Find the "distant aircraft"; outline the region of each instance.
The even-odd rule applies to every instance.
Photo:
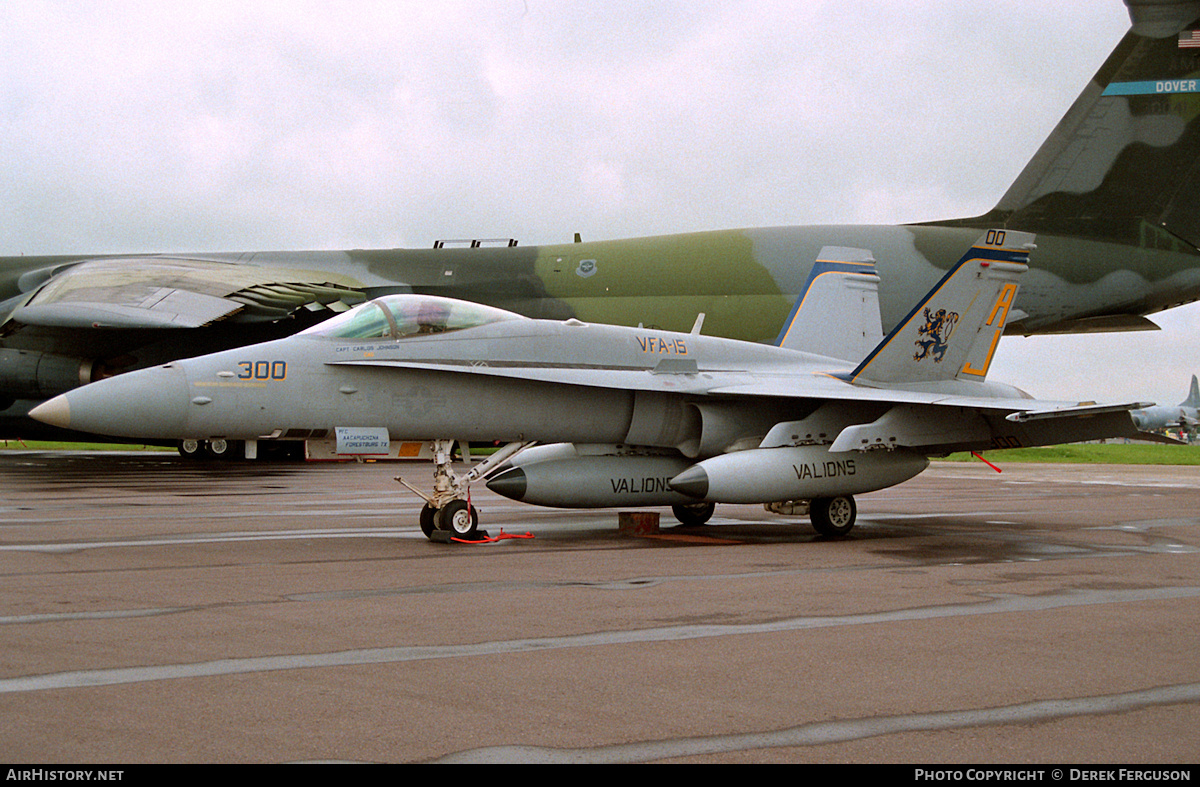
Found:
[[[1140,430],[1148,432],[1171,428],[1190,429],[1200,424],[1200,386],[1196,375],[1192,375],[1189,395],[1177,406],[1158,405],[1132,411],[1133,419]]]
[[[24,416],[35,403],[90,381],[172,360],[287,336],[364,300],[399,292],[435,294],[487,304],[530,316],[686,331],[701,311],[710,335],[767,343],[779,333],[820,249],[829,245],[872,249],[879,257],[883,327],[897,326],[911,304],[947,271],[982,230],[994,227],[1038,233],[1040,252],[1010,313],[1010,334],[1156,329],[1146,315],[1200,298],[1200,12],[1193,1],[1128,2],[1132,28],[994,209],[983,216],[900,226],[817,226],[747,229],[527,247],[484,242],[438,243],[431,249],[0,258],[0,437],[38,435],[37,425]],[[1021,109],[1012,96],[993,95],[997,124],[1020,123]]]
[[[779,346],[659,330],[531,319],[478,304],[420,295],[387,295],[293,337],[133,372],[72,390],[36,407],[31,416],[62,427],[132,438],[272,440],[353,430],[436,442],[434,487],[427,499],[419,521],[427,536],[438,528],[469,538],[478,526],[468,487],[482,478],[499,494],[536,504],[569,507],[671,505],[682,522],[701,523],[712,514],[714,504],[809,500],[812,525],[822,534],[845,534],[856,521],[855,495],[901,483],[926,469],[929,455],[1139,435],[1128,411],[1141,403],[1110,405],[1037,401],[1012,386],[985,380],[1033,246],[1030,234],[990,229],[885,338],[881,333],[874,260],[867,250],[828,247],[818,258]],[[450,439],[509,441],[504,449],[463,476],[450,469]],[[535,441],[548,444],[517,453]]]

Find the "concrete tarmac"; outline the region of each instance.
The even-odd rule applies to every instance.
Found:
[[[592,762],[1195,763],[1200,757],[1200,468],[1011,464],[1000,475],[982,464],[941,463],[899,487],[859,497],[859,524],[846,539],[819,539],[803,517],[783,518],[753,506],[723,506],[705,528],[677,528],[666,511],[658,538],[621,535],[615,510],[574,512],[515,504],[479,489],[472,493],[488,531],[535,536],[480,545],[433,544],[416,527],[420,501],[391,479],[398,474],[424,487],[432,477],[430,464],[197,464],[170,455],[0,452],[0,750],[5,761],[37,763],[239,762]]]

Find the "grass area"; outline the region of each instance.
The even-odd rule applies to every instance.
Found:
[[[981,452],[984,457],[990,461],[1000,463],[1068,463],[1103,464],[1200,465],[1200,446],[1169,445],[1149,443],[1107,444],[1092,444],[1088,443],[1030,448],[1009,449]],[[969,453],[954,453],[943,461],[979,461]]]
[[[174,448],[159,446],[149,446],[133,444],[105,443],[79,443],[48,441],[0,440],[0,450],[68,451],[66,450],[83,451],[138,451],[143,450],[176,452]]]

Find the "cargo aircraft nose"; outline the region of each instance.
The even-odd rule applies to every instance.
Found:
[[[29,413],[32,418],[57,427],[104,435],[149,439],[182,437],[187,416],[188,390],[185,374],[176,364],[167,365],[128,373],[86,385],[55,397],[33,408]]]

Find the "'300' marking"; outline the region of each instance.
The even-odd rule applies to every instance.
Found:
[[[271,380],[285,380],[287,375],[287,361],[244,361],[237,364],[239,370],[238,379]]]

